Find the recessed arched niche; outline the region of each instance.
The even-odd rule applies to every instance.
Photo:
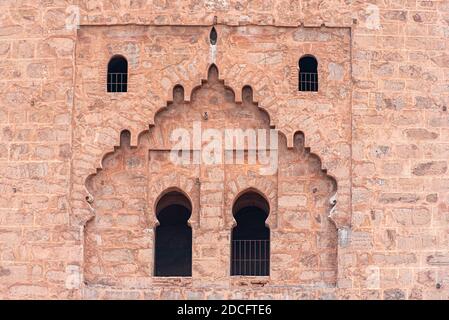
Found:
[[[192,90],[189,100],[181,84],[173,86],[171,100],[156,113],[153,124],[135,139],[131,131],[123,130],[115,148],[104,156],[101,167],[86,180],[86,187],[89,192],[88,202],[95,215],[87,224],[85,230],[85,256],[84,275],[88,283],[95,284],[105,283],[125,287],[130,279],[145,279],[148,287],[162,283],[171,283],[171,278],[189,278],[210,281],[251,277],[263,277],[271,285],[336,285],[337,231],[328,215],[333,207],[331,200],[337,189],[336,180],[328,175],[319,156],[311,151],[302,132],[293,133],[292,147],[287,145],[287,135],[276,130],[271,138],[276,137],[277,147],[271,149],[271,142],[263,151],[274,156],[275,171],[267,171],[259,156],[263,149],[256,149],[256,162],[248,162],[251,153],[249,141],[240,148],[221,145],[221,156],[231,155],[233,160],[237,159],[238,151],[242,151],[244,164],[233,162],[205,163],[201,153],[208,141],[200,141],[199,145],[194,142],[195,131],[212,129],[222,135],[225,129],[265,130],[270,133],[273,128],[269,114],[255,101],[253,88],[247,85],[241,88],[242,102],[235,102],[236,93],[221,78],[217,66],[210,65],[205,81]],[[173,140],[173,133],[179,130],[189,139],[188,148],[171,153],[177,140]],[[130,145],[134,138],[138,145]]]

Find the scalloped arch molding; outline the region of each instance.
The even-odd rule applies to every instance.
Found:
[[[274,247],[286,237],[298,236],[299,243],[292,242],[290,246],[296,254],[301,255],[302,241],[310,244],[309,252],[332,257],[320,262],[315,268],[321,275],[317,281],[332,285],[336,284],[337,232],[327,216],[334,205],[329,203],[338,188],[336,182],[321,166],[321,159],[304,146],[304,134],[297,132],[292,147],[288,149],[286,137],[279,132],[278,169],[273,175],[261,175],[258,170],[262,164],[173,164],[169,157],[173,144],[170,138],[171,131],[179,127],[188,128],[197,120],[206,128],[217,128],[266,129],[271,127],[269,115],[254,102],[252,89],[248,85],[243,88],[241,103],[235,102],[235,92],[219,79],[217,66],[211,64],[206,80],[192,91],[191,98],[186,102],[182,86],[176,85],[173,89],[173,99],[155,114],[154,125],[140,133],[137,145],[131,146],[131,133],[127,130],[122,131],[119,146],[104,155],[99,169],[87,178],[88,200],[93,216],[86,226],[85,235],[85,281],[92,285],[104,283],[121,287],[126,285],[123,281],[129,277],[152,277],[150,258],[141,252],[152,249],[152,239],[147,234],[153,232],[157,222],[154,206],[160,194],[166,190],[179,189],[192,201],[192,215],[188,221],[194,230],[195,248],[209,248],[218,254],[209,253],[206,260],[200,253],[193,257],[193,277],[218,278],[227,276],[221,273],[230,265],[221,251],[227,249],[229,233],[235,223],[232,213],[232,205],[237,197],[246,190],[257,190],[268,200],[270,212],[267,222],[273,234],[280,234],[272,237]],[[214,258],[222,264],[219,272],[206,266]],[[282,249],[273,249],[273,260],[285,254]],[[274,264],[272,275],[279,278],[282,271]],[[293,263],[291,273],[298,272],[300,266]],[[212,241],[208,238],[213,234],[220,234],[220,238]],[[326,238],[327,245],[317,245]],[[284,283],[294,279],[286,278]],[[209,118],[203,117],[206,111]],[[297,233],[303,233],[302,239]]]

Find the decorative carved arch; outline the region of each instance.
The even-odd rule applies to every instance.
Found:
[[[156,216],[156,207],[160,199],[167,193],[172,191],[176,191],[182,194],[190,201],[191,207],[191,215],[187,223],[192,227],[197,227],[199,220],[199,214],[198,187],[191,184],[187,182],[188,181],[181,178],[178,180],[171,179],[160,186],[154,188],[155,193],[149,192],[148,200],[149,206],[149,212],[147,212],[148,221],[151,228],[155,228],[159,223]],[[155,197],[152,195],[158,195]]]
[[[262,209],[268,213],[267,221],[267,225],[269,228],[268,218],[271,214],[272,212],[272,208],[270,204],[270,199],[262,192],[257,188],[255,187],[249,187],[245,189],[240,191],[235,197],[232,203],[231,207],[233,219],[232,229],[233,228],[237,225],[237,223],[234,217],[236,209],[237,211],[239,210],[235,208],[236,203],[240,200],[241,196],[242,196],[248,193],[255,193],[265,200],[268,206],[268,208],[264,208],[260,207],[260,209]]]
[[[154,126],[156,117],[171,103],[177,99],[186,99],[185,92],[190,92],[186,101],[190,101],[195,91],[199,89],[206,80],[201,80],[201,84],[189,90],[185,90],[181,85],[175,85],[172,90],[172,100],[168,100],[167,104],[156,111],[149,125],[150,129],[146,129],[134,134],[125,129],[121,131],[121,135],[127,131],[130,137],[127,143],[130,148],[135,148],[142,143],[144,143],[144,139]],[[104,159],[114,153],[121,146],[115,146],[110,150],[105,151],[95,172],[87,176],[85,183],[85,192],[84,203],[81,207],[88,205],[85,209],[79,208],[79,212],[83,212],[83,215],[79,219],[83,225],[94,216],[95,212],[92,204],[95,200],[87,187],[87,182],[104,169],[103,168]],[[277,188],[272,184],[268,186],[262,187],[261,193],[266,194],[271,208],[270,214],[267,222],[273,227],[277,226],[276,215],[276,210],[277,206],[276,195],[272,192]],[[347,224],[347,217],[340,218],[336,207],[337,190],[331,198],[329,214],[329,218],[335,223],[337,227],[341,227]],[[261,186],[260,181],[255,177],[245,186],[228,186],[226,210],[229,212],[229,200],[246,188],[250,187]],[[180,177],[179,181],[174,177],[168,177],[170,183],[164,184],[164,188],[178,188],[185,191],[188,195],[193,189],[190,181],[190,183]],[[229,87],[225,85],[225,81],[219,79],[220,82],[224,84],[227,89],[231,90],[234,94],[234,98],[237,104],[245,99],[245,92],[252,98],[252,89],[250,85],[245,85],[240,92],[236,92]],[[279,134],[285,138],[287,142],[287,149],[295,149],[294,138],[298,133],[304,134],[300,131],[296,131],[292,134],[288,135],[278,129]],[[199,223],[199,205],[195,205],[195,201],[192,201],[193,207],[191,220],[192,224]],[[255,102],[261,111],[268,116],[270,128],[275,128],[268,111],[260,103]],[[211,64],[208,68],[208,76],[215,72],[218,79],[218,69],[215,64]],[[308,147],[303,146],[305,151],[312,157],[318,158],[321,165],[321,158]],[[327,174],[327,169],[321,168],[324,174],[336,183],[336,179],[334,176]],[[234,220],[225,218],[225,222],[228,227],[232,226]],[[154,190],[149,189],[149,200],[154,191],[159,194],[164,190]],[[150,225],[156,222],[150,217]],[[153,218],[152,212],[148,212],[148,216]],[[193,200],[194,198],[191,194],[189,199]],[[90,215],[86,215],[86,209],[87,209]]]
[[[334,186],[334,192],[330,195],[328,204],[329,206],[328,217],[334,224],[338,229],[338,222],[336,218],[336,210],[337,200],[338,184],[337,179],[333,176],[329,174],[327,169],[323,167],[321,158],[315,153],[311,151],[311,147],[305,147],[305,136],[303,132],[298,130],[293,133],[292,139],[292,144],[290,147],[287,142],[287,149],[292,150],[297,149],[297,151],[302,148],[304,153],[310,157],[315,159],[319,162],[319,166],[322,173],[327,179],[331,180]],[[284,134],[280,132],[280,134]]]
[[[277,227],[277,191],[276,193],[277,186],[272,182],[262,177],[255,177],[248,179],[241,179],[238,181],[233,180],[228,182],[226,191],[225,224],[227,229],[231,229],[237,224],[233,216],[232,212],[235,201],[239,198],[239,196],[249,191],[253,191],[265,198],[269,205],[270,211],[266,223],[271,228]]]

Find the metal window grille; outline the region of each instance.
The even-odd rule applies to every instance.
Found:
[[[108,73],[107,86],[107,91],[110,92],[127,92],[128,73]]]
[[[303,72],[299,72],[299,91],[318,91],[318,73]]]
[[[270,240],[233,240],[232,244],[231,271],[231,275],[236,276],[236,275],[249,276],[269,276],[270,260]]]

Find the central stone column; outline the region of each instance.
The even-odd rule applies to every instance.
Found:
[[[223,216],[224,198],[223,190],[224,188],[224,170],[223,165],[201,165],[200,192],[200,223],[194,241],[195,256],[199,258],[193,263],[193,279],[200,279],[203,286],[209,279],[213,285],[218,285],[222,280],[224,285],[229,275],[230,243],[230,234],[225,228]]]

